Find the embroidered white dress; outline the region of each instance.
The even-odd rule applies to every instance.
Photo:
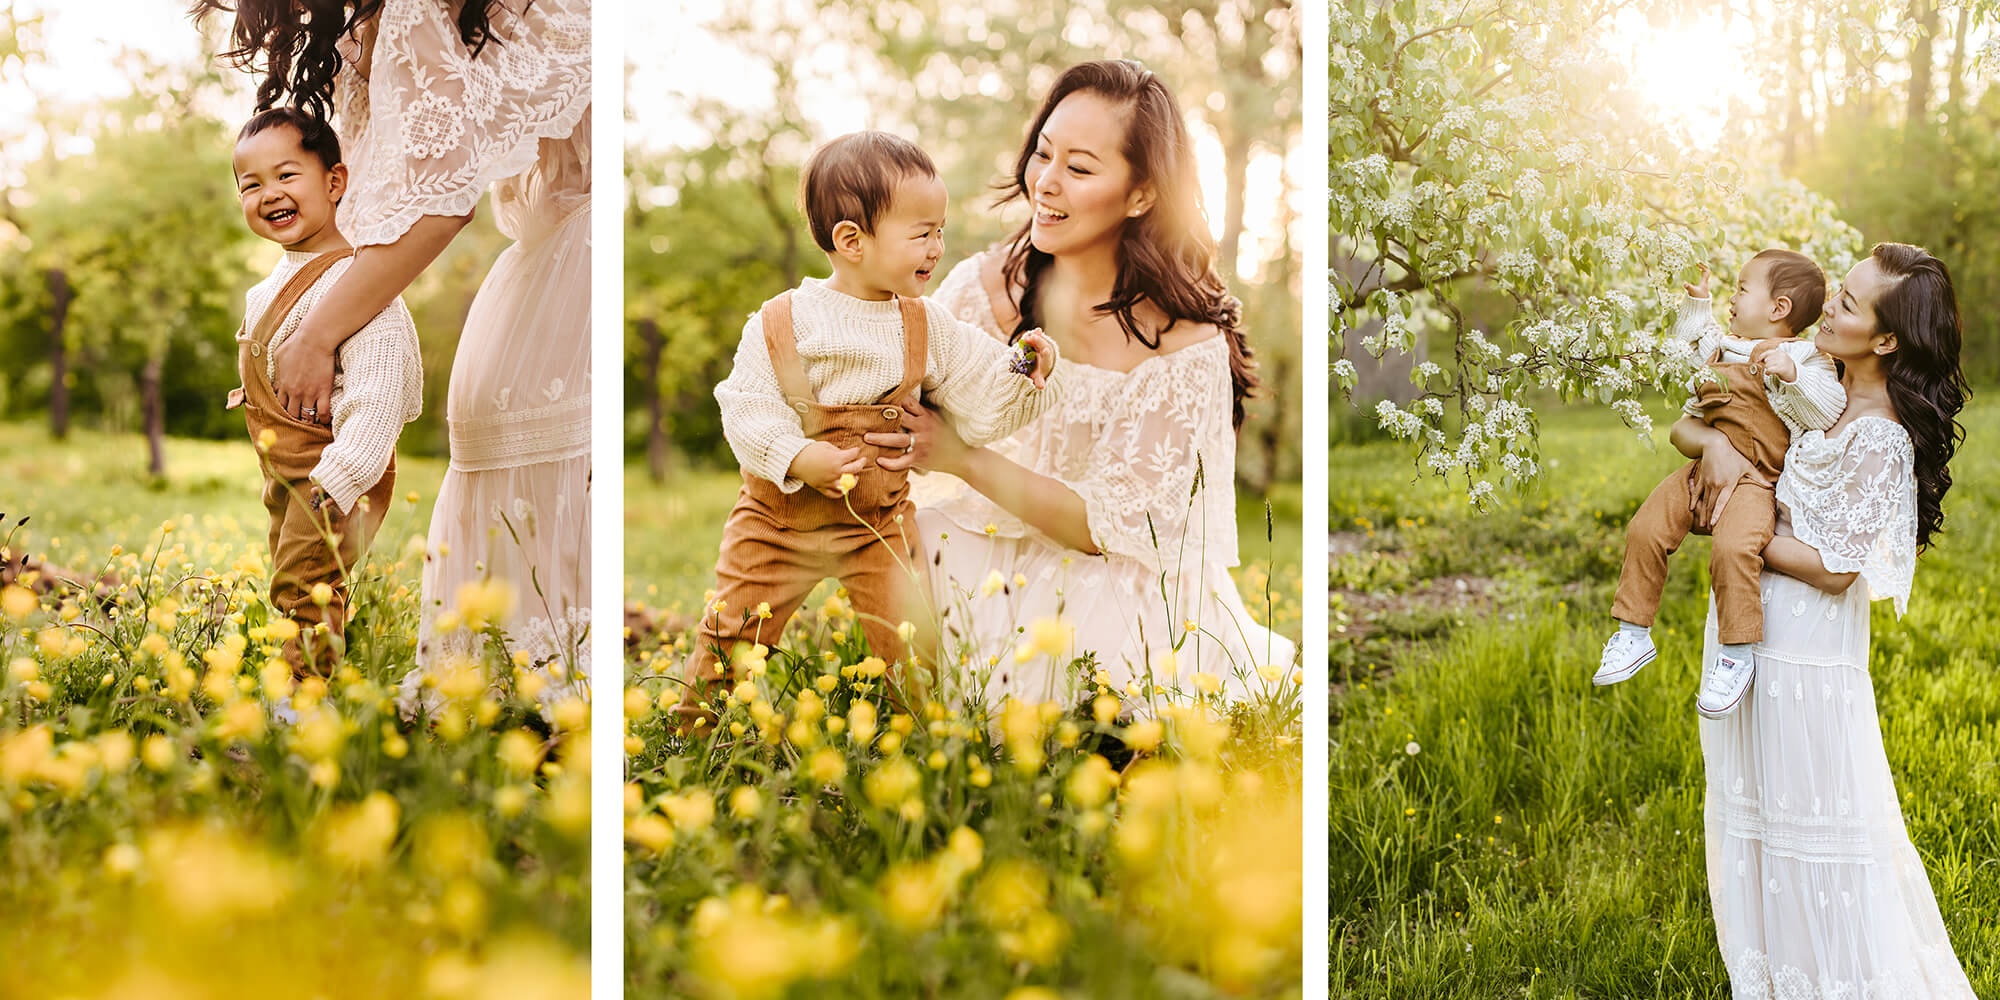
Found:
[[[1218,677],[1229,697],[1242,699],[1267,686],[1256,668],[1272,664],[1289,674],[1295,645],[1256,622],[1227,571],[1238,564],[1231,385],[1225,340],[1214,336],[1119,372],[1064,360],[1060,392],[1043,415],[991,447],[1023,467],[1061,481],[1084,500],[1091,537],[1103,554],[1092,556],[1057,543],[954,478],[938,474],[918,476],[914,490],[921,543],[927,551],[930,593],[942,616],[948,650],[963,653],[963,673],[947,669],[948,693],[998,706],[1005,697],[1074,703],[1091,678],[1065,675],[1054,663],[1089,651],[1120,693],[1134,679],[1193,691],[1197,671]],[[979,277],[980,254],[949,272],[936,296],[955,315],[999,339],[1005,339]],[[1073,646],[1060,657],[1038,655],[1017,663],[1022,627],[1055,618],[1074,629]],[[1140,714],[1150,707],[1127,699]]]
[[[510,648],[544,665],[560,661],[572,678],[587,676],[583,637],[589,621],[590,263],[590,10],[588,0],[534,0],[522,14],[511,1],[494,15],[493,37],[475,57],[462,40],[443,0],[387,0],[380,12],[365,80],[350,57],[337,87],[337,110],[353,183],[340,209],[343,231],[356,246],[394,242],[424,215],[456,216],[472,211],[490,187],[497,225],[514,243],[499,256],[470,306],[453,364],[447,399],[450,463],[430,525],[417,670],[404,680],[406,699],[441,654],[471,651],[480,638],[463,629],[438,633],[436,618],[456,604],[461,586],[484,579],[505,580],[517,595],[516,610],[502,622]]]
[[[1871,599],[1892,599],[1899,615],[1907,605],[1916,556],[1916,495],[1913,446],[1902,426],[1883,417],[1861,417],[1832,437],[1813,429],[1794,438],[1775,491],[1781,504],[1778,534],[1792,534],[1816,548],[1829,571],[1860,573],[1855,585],[1836,597],[1775,571],[1762,574],[1765,639],[1754,647],[1756,677],[1751,695],[1732,717],[1699,723],[1707,772],[1706,862],[1718,939],[1736,1000],[1973,999],[1969,983],[1954,955],[1921,862],[1906,832],[1883,745],[1869,671]],[[1716,655],[1716,618],[1711,601],[1703,661]]]

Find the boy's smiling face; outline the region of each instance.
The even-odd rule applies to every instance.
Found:
[[[910,297],[921,297],[942,253],[947,192],[940,178],[913,173],[898,180],[891,201],[874,223],[874,233],[853,233],[855,252],[839,254],[854,262],[857,282],[867,290]]]
[[[1772,294],[1768,260],[1753,259],[1742,267],[1734,293],[1729,300],[1729,334],[1746,339],[1768,339],[1794,336],[1783,320],[1790,314],[1792,304],[1789,298]]]
[[[276,125],[240,140],[234,150],[233,167],[246,223],[256,235],[292,250],[316,252],[346,246],[333,223],[338,199],[344,193],[347,175],[344,163],[328,169],[317,155],[303,147],[301,133],[290,125]]]

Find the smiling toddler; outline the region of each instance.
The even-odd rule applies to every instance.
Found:
[[[399,297],[339,347],[330,415],[307,412],[303,421],[289,414],[275,399],[273,354],[350,264],[354,251],[336,227],[335,214],[348,182],[337,136],[328,124],[294,109],[261,111],[241,128],[234,151],[233,168],[244,217],[252,232],[286,250],[273,272],[247,292],[244,322],[237,334],[241,387],[230,394],[229,407],[243,409],[250,435],[260,448],[272,561],[270,598],[274,610],[306,628],[285,645],[285,655],[297,675],[329,675],[345,648],[343,635],[351,577],[383,519],[393,495],[395,445],[403,425],[421,414],[422,364],[413,320]]]
[[[1004,438],[1044,411],[1052,394],[1044,388],[1056,361],[1056,346],[1038,330],[1022,337],[1032,360],[1016,359],[1007,346],[922,296],[942,253],[947,193],[930,157],[914,143],[886,133],[870,131],[841,136],[816,150],[805,168],[799,200],[815,241],[831,262],[831,278],[813,278],[765,303],[745,324],[731,374],[716,389],[725,435],[742,467],[743,485],[726,525],[717,568],[717,595],[704,619],[679,713],[689,729],[714,716],[702,703],[728,675],[717,654],[730,655],[740,645],[773,644],[812,588],[829,575],[843,581],[876,658],[896,664],[908,646],[897,625],[916,618],[912,597],[921,551],[915,540],[907,472],[878,468],[880,449],[861,440],[865,433],[902,430],[903,404],[921,391],[925,405],[941,411],[970,446]]]

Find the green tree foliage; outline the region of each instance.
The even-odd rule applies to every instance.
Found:
[[[1298,141],[1300,99],[1297,12],[1283,0],[1023,2],[967,6],[924,0],[883,4],[841,0],[813,0],[779,16],[757,11],[729,15],[708,29],[774,82],[772,106],[756,110],[689,100],[689,115],[710,141],[697,148],[627,155],[627,450],[648,453],[658,476],[678,462],[732,465],[709,392],[725,374],[746,314],[805,274],[825,274],[824,259],[797,218],[793,200],[797,171],[821,135],[804,109],[823,79],[801,79],[799,68],[835,51],[852,69],[835,81],[867,106],[869,126],[894,130],[920,141],[936,160],[952,197],[944,267],[1010,234],[1024,216],[994,209],[991,186],[1008,174],[1031,113],[1062,67],[1106,56],[1138,58],[1164,77],[1192,118],[1224,151],[1231,194],[1208,212],[1223,220],[1222,243],[1255,257],[1253,280],[1223,268],[1234,292],[1244,300],[1248,334],[1269,386],[1243,433],[1238,471],[1253,488],[1298,475],[1299,289],[1295,245],[1252,248],[1244,238],[1244,177],[1256,155],[1282,154]]]
[[[1400,359],[1417,391],[1375,402],[1375,418],[1390,434],[1416,442],[1421,467],[1436,474],[1465,473],[1470,499],[1482,504],[1495,488],[1485,476],[1495,463],[1514,481],[1538,475],[1534,404],[1548,393],[1606,403],[1643,435],[1652,429],[1639,397],[1646,388],[1678,393],[1692,370],[1683,353],[1664,339],[1680,284],[1700,262],[1727,276],[1763,246],[1793,246],[1840,274],[1860,249],[1858,235],[1838,218],[1831,203],[1765,164],[1719,155],[1694,155],[1686,143],[1653,123],[1623,71],[1599,43],[1613,16],[1640,4],[1586,0],[1541,4],[1337,1],[1331,15],[1330,185],[1336,383],[1352,392],[1369,357]]]
[[[1979,181],[2000,171],[2000,107],[1986,82],[2000,61],[1989,0],[1816,0],[1812,3],[1567,0],[1552,5],[1404,0],[1393,3],[1335,2],[1332,19],[1330,146],[1336,382],[1386,432],[1416,441],[1420,467],[1439,473],[1464,472],[1475,500],[1491,492],[1484,478],[1495,461],[1517,479],[1536,474],[1534,406],[1554,397],[1607,403],[1643,434],[1651,431],[1640,401],[1647,386],[1678,396],[1686,369],[1658,343],[1680,285],[1698,261],[1727,276],[1761,246],[1790,246],[1817,258],[1835,281],[1872,241],[1925,244],[1952,266],[1963,304],[2000,294],[2000,229]],[[1604,43],[1614,20],[1638,17],[1658,30],[1748,21],[1758,42],[1740,55],[1740,71],[1756,82],[1756,103],[1733,102],[1708,148],[1666,126]],[[1967,310],[1966,367],[1977,381],[2000,377],[1999,319]]]

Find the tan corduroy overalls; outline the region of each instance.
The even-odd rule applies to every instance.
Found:
[[[1712,526],[1711,581],[1718,619],[1718,641],[1724,644],[1754,643],[1763,639],[1763,616],[1759,577],[1763,567],[1762,550],[1773,537],[1776,513],[1773,487],[1752,482],[1746,474]],[[1626,552],[1612,612],[1613,618],[1641,626],[1652,626],[1661,600],[1669,557],[1696,525],[1690,506],[1690,478],[1700,463],[1692,462],[1671,473],[1657,485],[1628,524]],[[1718,430],[1772,484],[1782,470],[1791,435],[1768,401],[1762,376],[1748,363],[1723,363],[1710,366],[1722,374],[1727,387],[1715,381],[1704,382],[1694,398],[1703,420]],[[1784,341],[1767,339],[1752,347],[1753,364]]]
[[[861,440],[867,432],[902,432],[902,400],[917,394],[927,365],[927,323],[922,300],[898,297],[905,343],[902,384],[872,404],[826,405],[816,401],[797,351],[789,290],[760,307],[761,324],[773,367],[787,403],[799,414],[804,436],[842,448],[858,447],[868,466],[844,499],[828,497],[807,486],[790,493],[746,471],[737,501],[727,520],[716,570],[720,612],[704,610],[697,649],[687,666],[688,687],[677,712],[686,726],[711,714],[702,707],[730,677],[717,652],[727,658],[740,642],[773,646],[812,589],[824,578],[835,577],[844,585],[874,655],[891,664],[903,659],[906,647],[896,628],[902,621],[922,621],[916,574],[922,571],[907,472],[883,470],[873,463],[885,450]],[[753,614],[762,603],[770,605],[768,620]]]
[[[264,477],[263,502],[270,516],[269,541],[272,559],[270,599],[274,609],[299,623],[303,631],[322,624],[326,631],[305,650],[296,638],[283,649],[296,675],[330,676],[343,650],[350,580],[390,507],[396,467],[393,455],[383,477],[344,515],[330,501],[313,510],[315,487],[308,476],[333,436],[330,427],[296,420],[279,405],[267,370],[269,343],[304,293],[332,266],[353,251],[323,253],[301,267],[285,284],[247,337],[240,338],[239,365],[242,387],[230,394],[229,408],[242,407],[253,443],[268,429],[276,438],[268,449],[260,449]],[[327,583],[333,594],[323,607],[312,599],[311,590],[316,583]]]

